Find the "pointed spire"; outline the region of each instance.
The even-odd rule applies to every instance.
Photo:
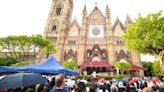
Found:
[[[78,24],[76,17],[76,15],[73,22],[76,24]]]
[[[126,20],[124,20],[128,23],[131,23],[132,21],[128,14],[126,16]]]
[[[125,27],[121,21],[120,20],[118,16],[117,17],[113,25],[112,30],[115,30],[116,25],[119,24],[120,24],[120,25],[123,31],[125,28]]]
[[[133,21],[131,19],[128,14],[126,16],[125,25],[126,29]]]
[[[80,28],[80,26],[76,18],[76,16],[71,24],[71,26],[74,25],[76,25],[79,30]]]
[[[110,17],[111,16],[109,6],[108,8],[108,4],[106,4],[106,9],[105,13],[106,17]]]
[[[106,4],[106,12],[110,12],[110,10],[108,6],[108,4]]]
[[[85,3],[83,11],[83,16],[87,16],[87,12],[86,5]]]
[[[117,15],[116,22],[116,24],[119,23],[122,25],[123,25],[121,21]]]
[[[87,12],[86,8],[86,4],[85,3],[83,10],[83,12]]]

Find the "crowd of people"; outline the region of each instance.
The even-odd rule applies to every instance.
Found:
[[[62,74],[59,74],[52,78],[48,78],[49,82],[45,84],[42,85],[38,84],[34,86],[21,88],[14,89],[2,90],[0,92],[164,92],[164,78],[161,77],[161,78],[157,80],[158,79],[145,78],[141,78],[129,79],[129,81],[113,79],[108,80],[106,79],[98,79],[94,78],[90,79],[84,79],[68,78],[64,78],[66,77]],[[136,81],[131,81],[134,80]]]
[[[66,84],[67,87],[73,92],[164,92],[164,79],[162,78],[158,79],[152,78],[136,78],[130,79],[127,81],[118,79],[114,79],[114,78],[110,80],[100,79],[89,79],[87,80],[83,79],[79,79],[75,81],[76,80],[67,79]]]

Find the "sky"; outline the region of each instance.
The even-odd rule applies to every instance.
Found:
[[[26,35],[39,34],[43,34],[44,29],[47,19],[51,4],[52,0],[0,0],[0,37],[4,37],[10,35]],[[72,21],[76,16],[76,18],[80,25],[81,25],[82,14],[82,10],[85,3],[87,8],[88,14],[92,11],[95,6],[95,2],[97,2],[97,5],[104,15],[105,11],[106,5],[107,3],[109,7],[111,12],[112,23],[114,22],[117,17],[117,15],[123,24],[127,14],[131,17],[132,20],[135,20],[139,13],[144,16],[149,13],[153,13],[157,12],[161,10],[164,12],[164,0],[73,0],[74,6]],[[151,61],[155,58],[148,55],[144,56],[140,58],[145,61]]]

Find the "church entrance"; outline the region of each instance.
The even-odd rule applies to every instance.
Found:
[[[95,54],[92,59],[91,61],[101,61],[101,59],[99,55],[97,54]]]
[[[88,72],[86,73],[89,74],[89,75],[93,73],[95,71],[97,73],[101,73],[99,74],[104,73],[108,74],[108,72],[114,68],[114,66],[101,61],[91,61],[80,65],[79,68],[82,68],[82,73],[84,71]]]
[[[92,74],[94,71],[98,74],[104,73],[105,74],[109,74],[107,73],[111,71],[111,69],[104,67],[87,67],[86,70],[88,75],[92,75]]]
[[[84,54],[87,55],[85,59],[85,64],[86,62],[97,61],[108,63],[107,60],[108,62],[108,58],[107,55],[108,57],[107,52],[105,49],[101,49],[98,44],[95,44],[92,49],[87,49],[86,53]]]
[[[108,52],[104,49],[100,48],[98,44],[95,44],[92,49],[87,49],[86,56],[87,54],[85,61],[86,62],[78,67],[82,68],[82,71],[86,71],[88,75],[89,73],[89,75],[91,74],[95,71],[97,73],[107,73],[115,66],[108,64],[107,53]]]

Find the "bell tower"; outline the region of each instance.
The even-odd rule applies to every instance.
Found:
[[[50,9],[47,21],[44,32],[44,37],[51,41],[52,42],[53,42],[56,47],[57,51],[58,49],[56,56],[54,56],[58,59],[57,60],[61,62],[63,59],[62,60],[63,51],[64,47],[65,39],[66,34],[65,34],[68,29],[70,21],[71,21],[71,17],[73,8],[73,0],[52,0],[52,4]]]
[[[85,62],[85,51],[86,45],[85,47],[86,41],[86,37],[87,23],[87,10],[86,5],[85,3],[82,13],[82,26],[80,34],[80,39],[79,37],[80,41],[78,42],[80,42],[79,46],[78,55],[78,63],[79,65]]]

